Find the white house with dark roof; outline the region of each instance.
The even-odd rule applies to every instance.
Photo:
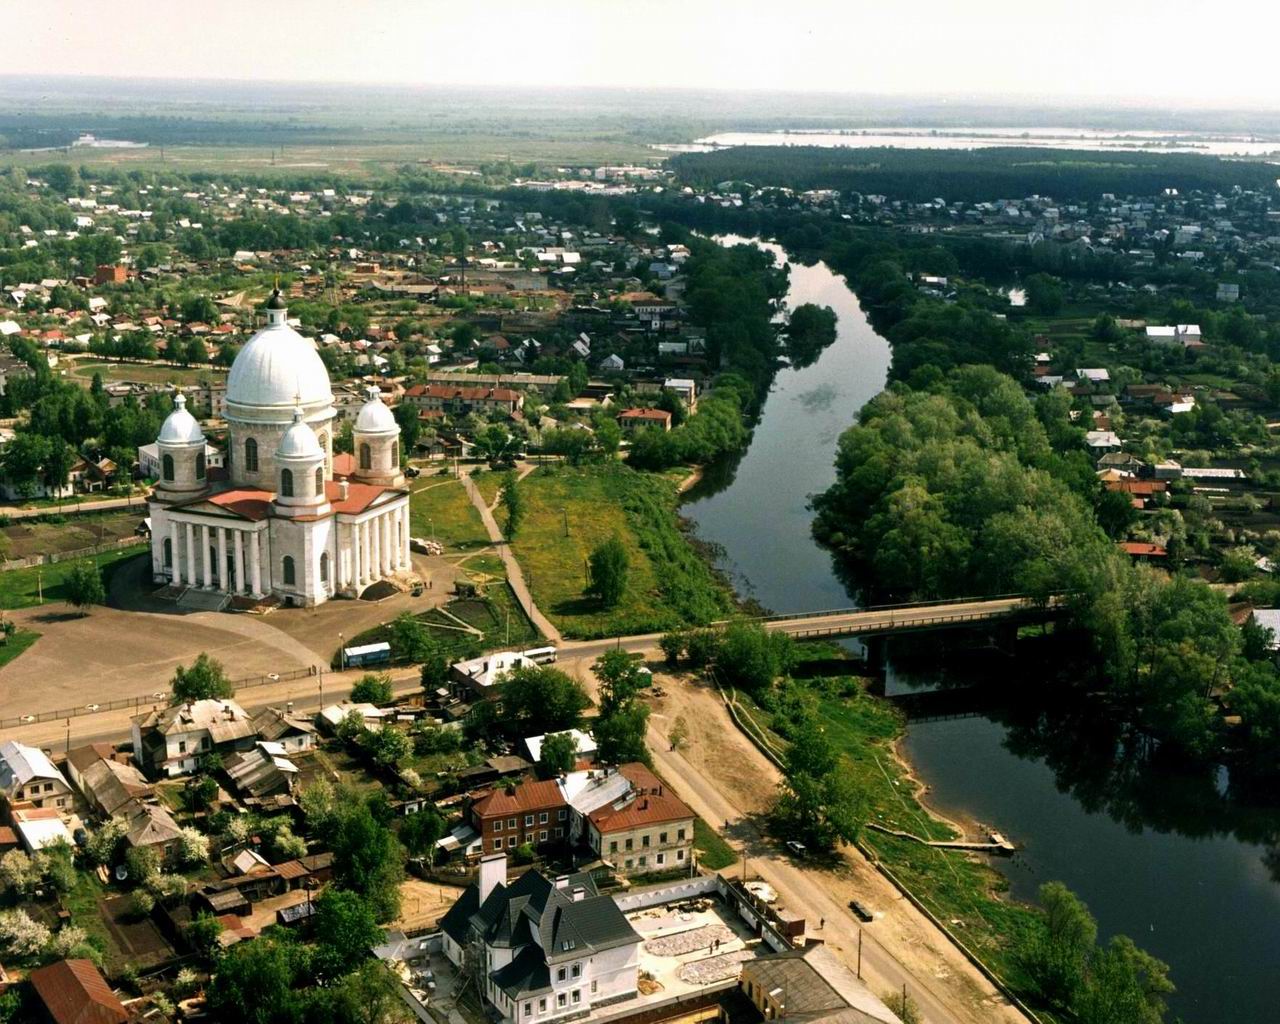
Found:
[[[508,885],[505,854],[484,857],[477,881],[471,884],[441,921],[445,954],[463,973],[474,972],[480,977],[483,998],[505,1022],[548,1021],[584,1017],[600,1007],[636,997],[641,939],[612,898],[600,895],[589,873],[549,878],[533,869]]]
[[[236,701],[209,699],[183,703],[137,716],[132,719],[133,756],[141,769],[150,777],[172,777],[194,771],[201,756],[216,751],[222,753],[252,748],[257,733],[247,712]]]

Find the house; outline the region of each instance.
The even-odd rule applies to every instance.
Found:
[[[344,701],[337,704],[329,706],[316,713],[316,724],[328,733],[333,733],[349,714],[355,712],[361,717],[362,723],[367,729],[380,726],[386,719],[394,717],[394,712],[391,708],[383,709],[368,703],[355,703]]]
[[[1271,635],[1267,648],[1275,654],[1280,651],[1280,609],[1270,608],[1254,608],[1251,613],[1250,617],[1254,624],[1270,631]]]
[[[148,777],[171,777],[195,771],[200,756],[216,750],[223,753],[251,748],[256,737],[251,719],[236,701],[207,699],[175,705],[161,710],[154,710],[132,718],[133,756]]]
[[[587,816],[586,840],[597,856],[609,863],[618,875],[630,875],[690,866],[692,855],[694,813],[674,793],[643,764],[637,762],[621,765],[618,772],[632,784],[625,795],[593,810]]]
[[[1162,344],[1173,345],[1178,343],[1176,327],[1171,326],[1146,326],[1145,333],[1147,341],[1156,344]]]
[[[901,1024],[901,1020],[846,966],[821,943],[806,948],[766,954],[743,962],[738,988],[749,1000],[764,1020],[795,1020],[810,1024]]]
[[[617,419],[619,426],[623,431],[632,432],[642,428],[655,427],[665,432],[670,431],[672,424],[672,414],[666,410],[642,408],[629,408],[619,413]]]
[[[667,378],[663,385],[664,389],[674,392],[681,400],[691,414],[696,411],[697,387],[694,380],[683,378]]]
[[[74,794],[66,779],[42,750],[11,740],[0,743],[0,791],[9,807],[51,808],[62,816],[69,816],[74,808]]]
[[[469,688],[481,697],[488,698],[495,697],[497,692],[493,688],[508,672],[520,667],[535,667],[550,659],[545,655],[549,648],[539,648],[523,651],[501,651],[454,663],[450,670],[451,678],[455,685]]]
[[[565,731],[575,740],[576,757],[579,764],[584,762],[588,764],[594,763],[598,746],[590,734],[577,729],[570,729]],[[540,762],[543,742],[547,737],[543,735],[525,738],[523,742],[528,752],[530,761],[535,764]]]
[[[1240,292],[1240,288],[1239,284],[1229,283],[1220,283],[1217,285],[1216,296],[1217,301],[1222,302],[1233,303],[1239,300]]]
[[[1086,432],[1085,441],[1086,445],[1095,450],[1108,450],[1117,449],[1123,444],[1117,434],[1109,430],[1091,430]]]
[[[73,836],[57,809],[49,807],[38,807],[12,810],[10,816],[12,826],[23,847],[29,852],[34,852],[48,846],[63,843],[73,845]]]
[[[32,971],[27,977],[43,1015],[43,1020],[55,1024],[125,1024],[129,1019],[129,1013],[109,986],[96,966],[89,959],[70,959],[56,962]]]
[[[254,715],[251,721],[259,740],[278,744],[287,753],[306,751],[314,748],[316,728],[313,722],[304,716],[295,714],[290,705],[283,710],[276,707],[268,707]]]
[[[1153,559],[1164,559],[1167,554],[1165,547],[1152,543],[1132,542],[1123,542],[1119,545],[1125,554],[1139,561],[1149,561]]]
[[[473,829],[484,840],[484,848],[492,853],[513,850],[525,844],[535,846],[564,841],[569,834],[569,806],[556,780],[523,779],[510,788],[496,787],[471,802],[468,817]]]
[[[625,368],[625,362],[621,357],[616,354],[611,354],[602,359],[599,365],[599,369],[603,372],[622,372]]]
[[[508,885],[505,854],[485,856],[478,876],[441,920],[445,956],[458,968],[477,977],[482,997],[505,1023],[562,1020],[588,1016],[596,1007],[618,1003],[637,996],[640,938],[612,898],[600,895],[590,874],[579,874],[549,878],[533,869]]]
[[[92,744],[71,749],[66,757],[67,772],[72,782],[82,793],[91,812],[102,817],[111,817],[132,800],[147,800],[153,795],[153,787],[135,766],[116,759],[114,748],[109,744]]]
[[[126,824],[125,841],[129,848],[152,848],[159,854],[163,863],[176,858],[182,838],[182,830],[167,809],[158,804],[134,800],[119,810]]]
[[[1186,347],[1199,346],[1203,344],[1201,329],[1198,324],[1178,324],[1176,327],[1176,333],[1178,340]]]
[[[403,398],[405,403],[419,409],[430,411],[441,411],[460,417],[472,412],[485,413],[501,412],[509,415],[523,408],[523,396],[520,392],[507,388],[475,386],[458,386],[442,384],[420,384],[406,389]]]
[[[272,748],[275,744],[260,744],[254,748],[229,755],[224,762],[224,768],[237,792],[244,798],[253,801],[261,801],[269,797],[292,793],[294,783],[298,774],[298,768],[280,753],[273,752]]]
[[[127,269],[124,265],[101,264],[95,268],[94,285],[117,284],[124,284],[127,280]]]

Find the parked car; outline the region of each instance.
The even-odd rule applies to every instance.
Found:
[[[854,899],[849,901],[849,907],[857,918],[864,922],[870,922],[874,920],[874,913],[866,906],[858,900]]]
[[[792,840],[786,842],[786,848],[792,854],[797,857],[802,858],[807,855],[807,847],[799,841]]]

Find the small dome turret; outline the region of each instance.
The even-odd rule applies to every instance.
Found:
[[[400,428],[394,416],[384,403],[379,388],[371,385],[366,391],[367,400],[360,410],[353,427],[353,436],[356,461],[355,478],[359,481],[383,486],[398,487],[403,485],[404,477],[400,468]]]
[[[292,423],[282,436],[274,457],[277,473],[275,505],[277,514],[287,516],[319,513],[328,510],[325,475],[326,453],[312,428],[304,421],[302,407],[295,407]]]
[[[192,414],[186,410],[186,396],[178,392],[174,400],[175,408],[164,421],[157,439],[158,443],[165,445],[204,445],[205,438],[198,422]]]
[[[301,408],[295,408],[292,423],[283,435],[276,453],[277,458],[306,461],[314,459],[323,460],[326,455],[314,431],[303,419]]]
[[[380,389],[375,385],[370,385],[366,390],[366,401],[359,411],[352,432],[363,434],[389,434],[398,433],[400,428],[393,414],[383,401]]]

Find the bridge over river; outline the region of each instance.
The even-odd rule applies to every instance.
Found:
[[[770,630],[784,632],[797,639],[868,637],[910,632],[962,627],[1002,621],[1042,621],[1059,613],[1062,607],[1061,597],[1052,597],[1046,605],[1033,602],[1025,595],[1004,595],[996,597],[951,600],[768,616],[757,620]]]

